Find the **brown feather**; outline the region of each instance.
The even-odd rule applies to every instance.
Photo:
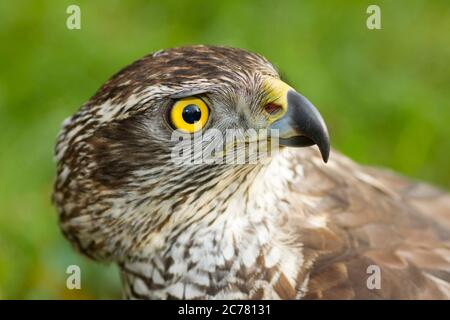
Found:
[[[330,163],[325,167],[319,161],[319,155],[312,156],[309,149],[298,153],[298,162],[303,164],[305,177],[292,186],[291,191],[299,206],[299,211],[290,213],[290,221],[285,225],[294,226],[306,253],[310,252],[313,263],[306,298],[331,299],[450,299],[450,265],[450,196],[441,191],[422,183],[413,182],[388,171],[361,166],[334,152]],[[368,289],[366,281],[370,274],[366,272],[370,265],[377,265],[381,271],[381,289]],[[304,213],[309,211],[309,218],[319,214],[325,215],[326,226],[312,227],[305,224]],[[314,199],[315,206],[311,206],[311,199]]]

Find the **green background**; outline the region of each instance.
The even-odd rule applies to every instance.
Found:
[[[446,189],[450,187],[449,155],[450,77],[450,1],[272,1],[79,1],[0,1],[0,298],[120,298],[119,279],[115,266],[102,266],[77,255],[60,234],[50,199],[55,168],[52,158],[53,145],[61,123],[89,98],[103,82],[117,70],[143,55],[162,48],[199,43],[241,47],[263,54],[276,64],[292,85],[311,100],[321,111],[329,126],[333,146],[359,162],[390,167],[404,174],[432,182]],[[82,271],[82,290],[67,290],[65,286],[67,265],[80,264]],[[382,12],[382,30],[367,30],[366,25],[368,4],[379,4]],[[78,4],[81,8],[81,30],[67,30],[66,25],[68,4]]]

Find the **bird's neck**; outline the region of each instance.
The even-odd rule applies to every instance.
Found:
[[[222,181],[220,189],[221,201],[214,203],[214,210],[199,216],[189,224],[178,226],[178,233],[171,233],[171,237],[161,237],[160,241],[162,245],[157,249],[153,247],[139,259],[123,263],[121,267],[126,296],[136,298],[177,298],[181,299],[204,298],[277,298],[282,294],[273,289],[280,281],[297,282],[299,270],[303,263],[301,248],[289,246],[280,225],[289,205],[284,196],[295,173],[289,164],[289,155],[279,154],[266,165],[249,172],[244,180]],[[291,292],[291,299],[302,293],[298,292]]]

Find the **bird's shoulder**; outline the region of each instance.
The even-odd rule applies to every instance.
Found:
[[[407,299],[450,298],[450,195],[424,183],[416,182],[386,170],[359,165],[337,152],[333,152],[329,163],[324,165],[314,150],[309,148],[295,153],[291,162],[295,165],[301,165],[302,169],[291,185],[290,199],[291,209],[287,216],[286,225],[302,244],[305,257],[312,262],[311,267],[307,298],[340,299],[348,298],[371,299]]]

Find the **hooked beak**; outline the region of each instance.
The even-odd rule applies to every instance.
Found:
[[[287,90],[287,109],[285,114],[279,119],[272,123],[269,129],[275,129],[275,132],[278,132],[279,144],[284,146],[295,147],[305,147],[317,144],[322,156],[324,162],[328,161],[330,150],[330,142],[327,128],[322,117],[316,108],[304,97],[292,89]]]

